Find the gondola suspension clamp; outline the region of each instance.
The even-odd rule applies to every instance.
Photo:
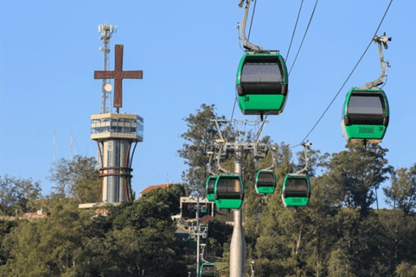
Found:
[[[384,31],[383,36],[377,37],[379,36],[375,36],[373,39],[374,42],[378,44],[378,48],[381,66],[381,73],[379,77],[375,80],[371,82],[367,83],[366,82],[365,88],[370,89],[377,88],[384,83],[383,78],[387,76],[386,71],[386,67],[390,67],[388,62],[384,61],[383,46],[385,50],[389,48],[388,47],[387,42],[392,40],[392,38],[390,37],[386,37],[386,33]]]
[[[255,1],[253,0],[240,0],[239,7],[242,8],[244,1],[246,2],[243,20],[243,22],[239,24],[241,28],[241,38],[243,41],[243,46],[246,50],[247,51],[262,52],[263,50],[263,48],[254,44],[249,42],[245,35],[246,26],[248,15],[250,4],[251,1]]]

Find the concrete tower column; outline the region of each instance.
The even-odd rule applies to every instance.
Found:
[[[245,268],[245,241],[243,229],[242,225],[243,207],[242,205],[241,209],[234,210],[234,225],[230,248],[230,277],[244,277],[245,273],[244,266]],[[243,146],[237,146],[235,153],[235,174],[242,174],[243,162]]]
[[[106,114],[93,115],[91,118],[91,138],[98,142],[101,161],[100,175],[102,179],[102,193],[101,198],[103,203],[118,203],[133,200],[131,193],[132,192],[131,185],[132,172],[131,163],[133,144],[139,142],[143,141],[143,119],[137,115],[127,114],[114,114],[110,113]]]

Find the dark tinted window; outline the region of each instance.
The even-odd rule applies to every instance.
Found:
[[[208,191],[207,189],[208,194],[212,194],[214,193],[214,189],[216,180],[216,178],[210,178],[209,182],[208,183]]]
[[[242,188],[240,180],[238,177],[234,178],[224,177],[219,177],[218,183],[217,186],[217,192],[220,193],[235,193],[233,192],[240,193],[242,190]]]
[[[306,178],[302,178],[288,177],[287,181],[286,179],[285,190],[286,192],[293,191],[307,191],[308,189],[308,185],[307,180]]]
[[[245,63],[242,69],[241,78],[241,82],[279,82],[282,80],[282,76],[280,68],[278,63],[255,63],[249,62],[251,63]]]
[[[202,271],[202,273],[214,273],[215,271],[215,270],[214,266],[210,265],[204,265]]]
[[[260,172],[258,176],[257,183],[258,186],[275,186],[275,182],[273,173],[271,172]]]
[[[348,105],[348,114],[383,114],[384,108],[384,100],[382,96],[380,95],[351,95]]]

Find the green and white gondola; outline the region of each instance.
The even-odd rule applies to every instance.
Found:
[[[275,174],[273,170],[259,170],[256,175],[256,181],[255,185],[256,191],[259,194],[270,194],[274,193],[276,186],[276,178]]]
[[[386,132],[389,121],[389,107],[387,98],[385,92],[381,89],[366,89],[352,88],[347,94],[343,109],[342,120],[341,125],[345,139],[348,141],[356,142],[365,141],[371,143],[380,143]]]
[[[283,112],[288,95],[288,75],[286,65],[284,59],[278,51],[264,51],[260,52],[246,52],[240,61],[237,72],[236,86],[237,90],[239,107],[243,114],[248,115],[277,115]]]
[[[215,200],[216,206],[220,209],[240,209],[242,205],[244,198],[244,183],[240,175],[218,175],[215,185]]]
[[[311,185],[307,174],[288,174],[285,178],[283,183],[282,194],[282,199],[285,207],[304,207],[308,205],[311,193]]]

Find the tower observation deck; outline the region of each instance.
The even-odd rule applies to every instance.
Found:
[[[95,140],[97,143],[102,166],[99,170],[102,181],[101,188],[101,198],[103,203],[116,203],[135,200],[135,195],[131,186],[132,170],[132,163],[134,152],[138,142],[143,142],[143,118],[137,115],[131,114],[125,114],[110,113],[106,114],[91,115],[91,139]]]

